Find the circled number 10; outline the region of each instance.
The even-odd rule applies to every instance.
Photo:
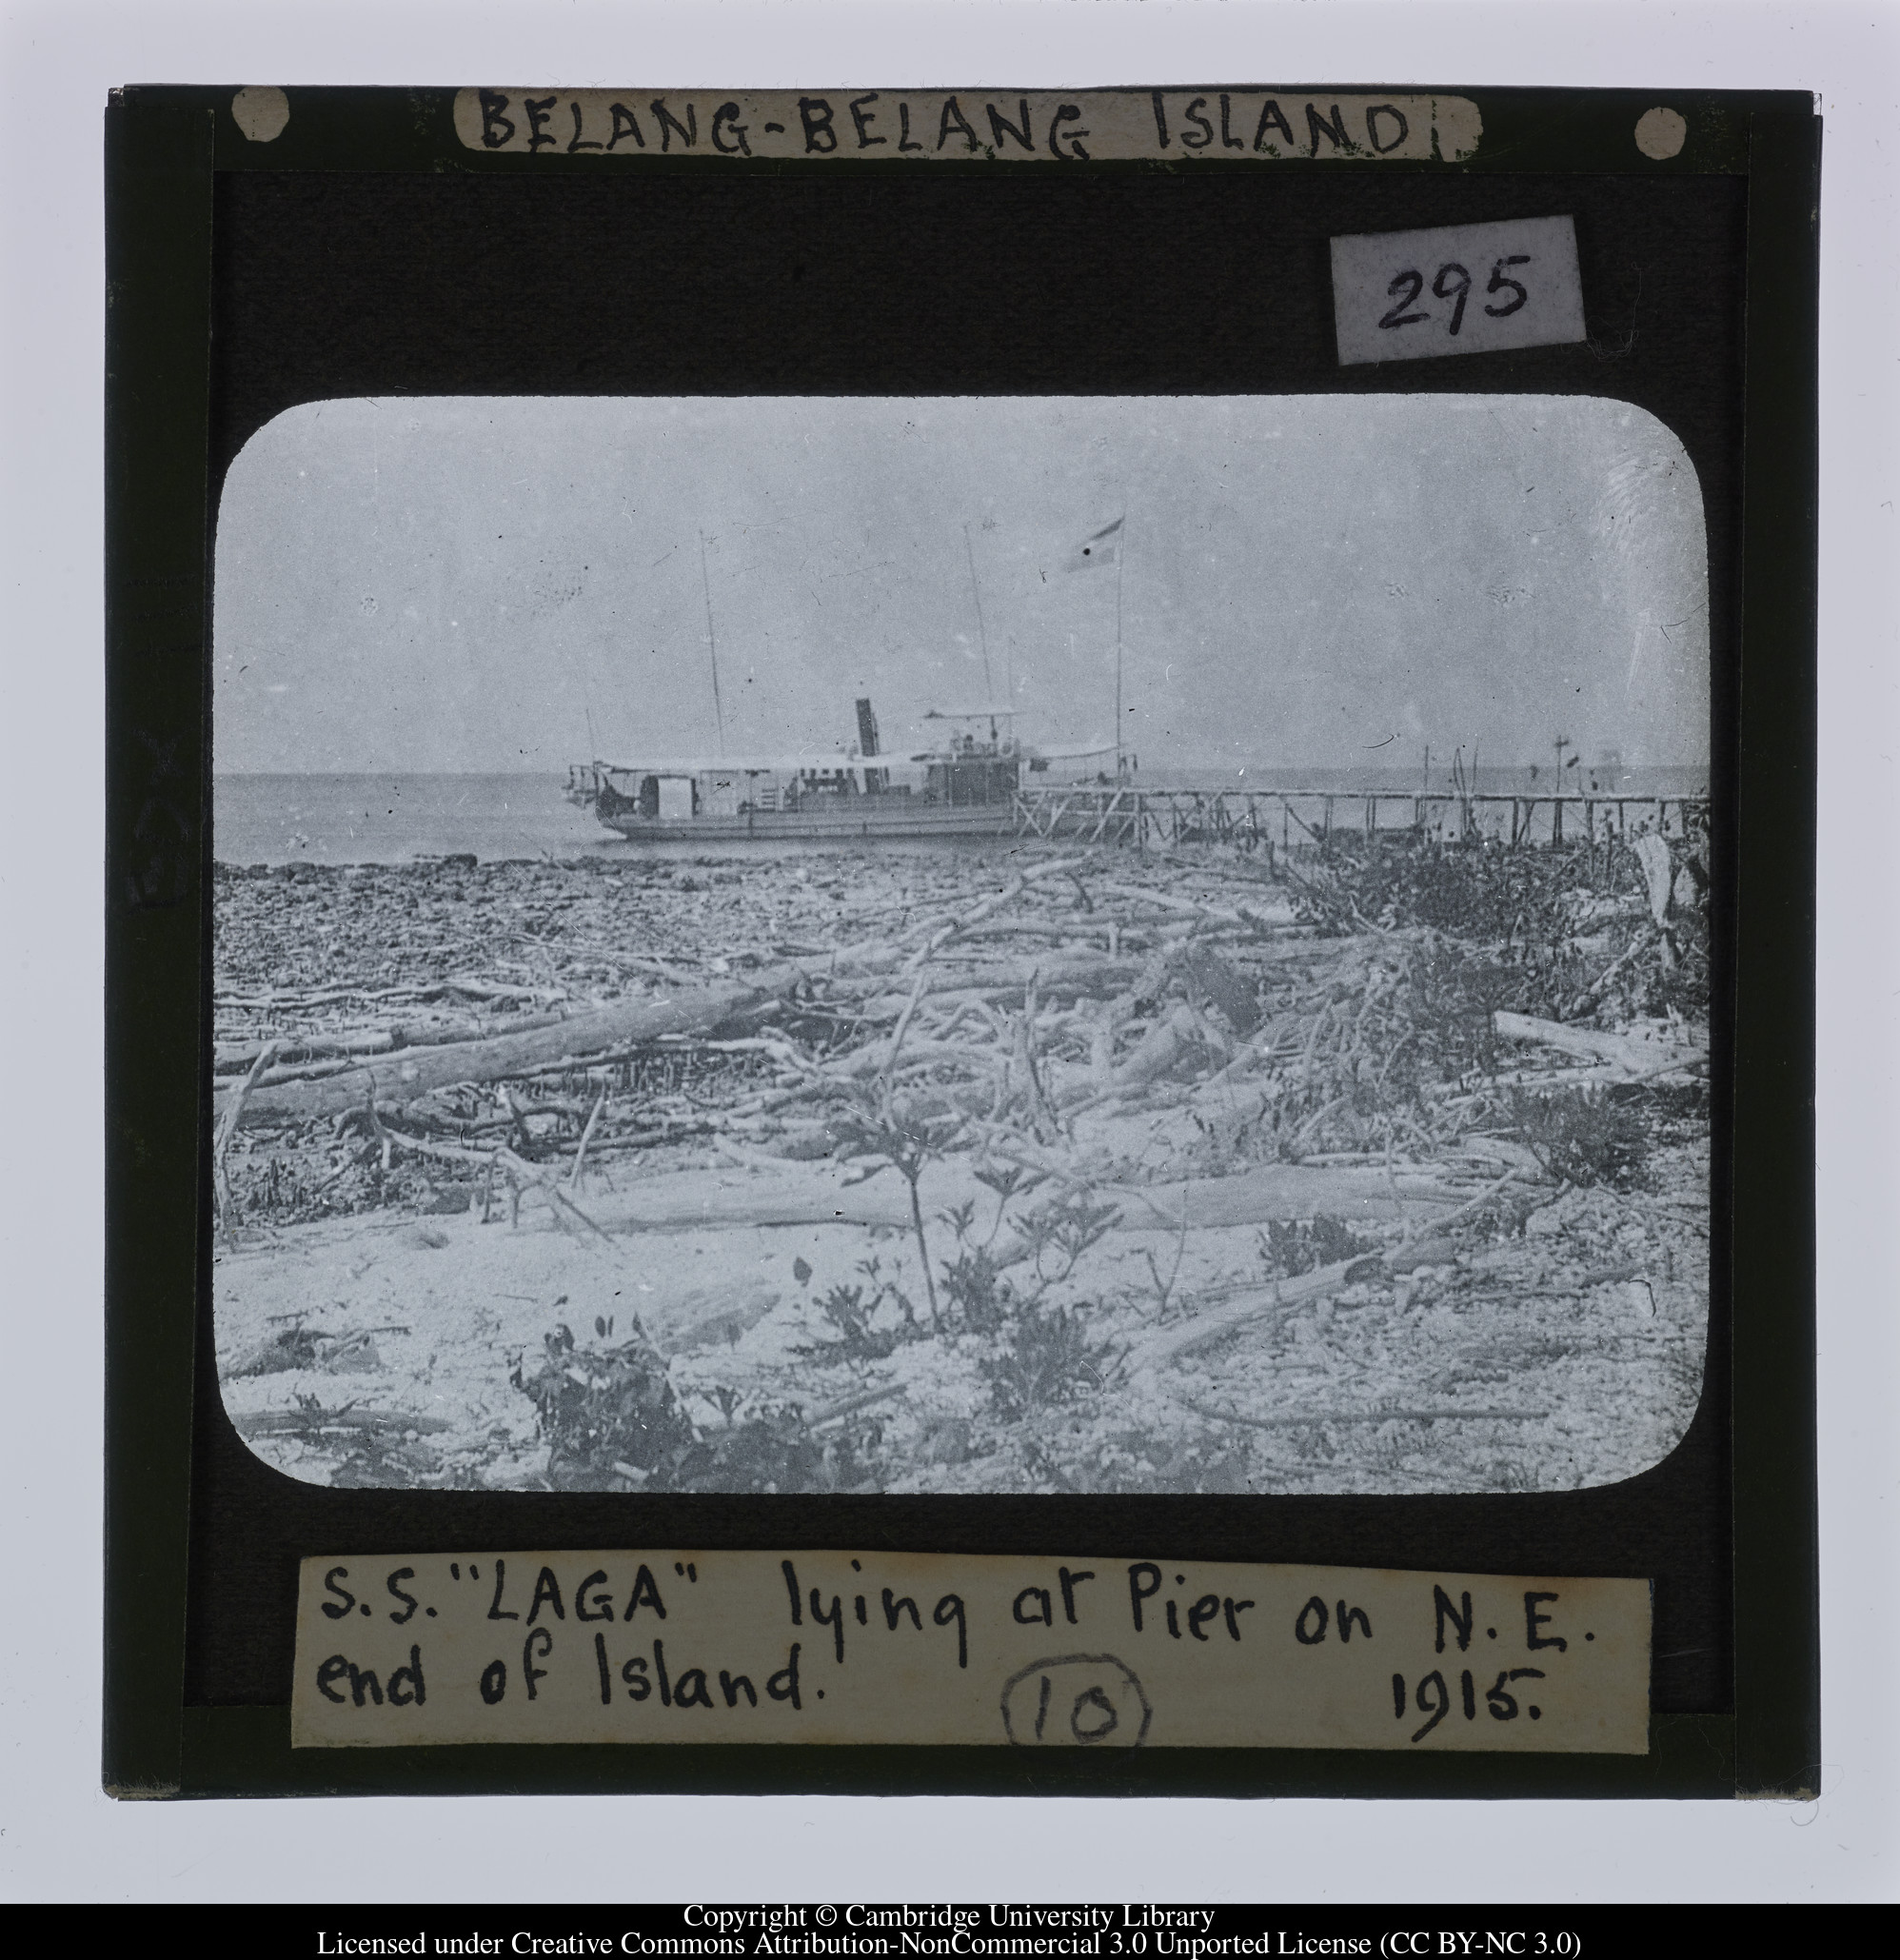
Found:
[[[1381,329],[1394,329],[1433,320],[1430,311],[1407,311],[1419,300],[1427,282],[1419,269],[1410,268],[1398,272],[1387,287],[1387,296],[1397,302],[1377,322]],[[1471,270],[1455,261],[1440,265],[1431,282],[1431,290],[1436,298],[1455,302],[1447,332],[1454,337],[1459,333],[1474,283]],[[1530,294],[1518,280],[1506,276],[1505,267],[1530,264],[1530,254],[1502,256],[1493,264],[1485,291],[1488,296],[1509,291],[1512,297],[1500,304],[1486,304],[1482,310],[1490,317],[1501,319],[1515,313],[1527,304]]]

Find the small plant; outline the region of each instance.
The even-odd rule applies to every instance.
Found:
[[[878,1330],[872,1324],[877,1312],[895,1292],[888,1282],[874,1281],[874,1290],[867,1295],[865,1286],[838,1284],[815,1298],[819,1311],[837,1333],[837,1339],[819,1352],[855,1362],[886,1358],[906,1338],[903,1328]],[[867,1262],[875,1269],[877,1261]]]
[[[1048,1296],[1070,1277],[1079,1260],[1112,1230],[1120,1214],[1113,1203],[1098,1203],[1086,1190],[1071,1190],[1017,1218],[1012,1238],[996,1242],[1010,1198],[1044,1179],[1013,1172],[979,1174],[1001,1201],[988,1239],[978,1245],[970,1239],[970,1208],[961,1206],[948,1219],[957,1230],[958,1255],[942,1268],[943,1290],[961,1332],[984,1339],[988,1349],[977,1360],[995,1415],[1011,1422],[1069,1397],[1087,1382],[1099,1387],[1102,1377],[1081,1307],[1057,1304]],[[1007,1277],[1012,1268],[1023,1269],[1016,1281]]]
[[[1045,1180],[1043,1174],[1028,1172],[1017,1164],[1000,1168],[980,1167],[974,1172],[978,1181],[997,1194],[999,1202],[986,1243],[992,1243],[1000,1228],[1009,1200],[1019,1191],[1027,1192]]]
[[[960,1243],[966,1239],[973,1226],[977,1206],[975,1199],[970,1199],[955,1206],[947,1207],[938,1214],[940,1221],[949,1227]]]
[[[894,1280],[882,1277],[882,1261],[876,1254],[857,1262],[856,1269],[873,1290],[872,1308],[874,1312],[885,1304],[895,1305],[901,1317],[904,1340],[920,1339],[921,1332],[913,1303],[907,1293]]]
[[[1642,1172],[1650,1149],[1647,1133],[1637,1113],[1606,1092],[1577,1088],[1533,1095],[1514,1085],[1509,1107],[1519,1135],[1549,1175],[1579,1186],[1602,1184],[1627,1188]]]
[[[1086,1192],[1071,1191],[1030,1213],[1019,1225],[1026,1255],[1044,1287],[1060,1284],[1071,1275],[1079,1259],[1107,1235],[1121,1215],[1114,1203],[1095,1204]],[[1043,1271],[1044,1256],[1053,1252],[1063,1262],[1054,1274]]]
[[[1027,1301],[1002,1327],[994,1352],[979,1360],[979,1369],[988,1385],[992,1409],[1003,1419],[1016,1421],[1050,1405],[1067,1400],[1092,1380],[1100,1381],[1082,1309]]]
[[[888,1097],[878,1100],[867,1095],[858,1107],[836,1124],[840,1156],[844,1158],[872,1158],[882,1159],[865,1173],[867,1178],[887,1166],[896,1168],[907,1186],[914,1235],[922,1265],[934,1327],[940,1333],[942,1326],[918,1187],[924,1166],[946,1149],[961,1129],[960,1120],[931,1118]]]
[[[963,1327],[970,1332],[984,1335],[996,1333],[1015,1310],[1015,1291],[1003,1275],[1004,1263],[986,1247],[963,1247],[955,1260],[944,1267],[944,1290]]]
[[[1260,1257],[1277,1279],[1295,1277],[1321,1267],[1358,1258],[1378,1250],[1375,1242],[1360,1237],[1340,1220],[1321,1213],[1309,1222],[1277,1219],[1268,1221],[1258,1237]]]
[[[1147,1265],[1157,1297],[1157,1318],[1165,1320],[1185,1254],[1188,1227],[1188,1217],[1184,1206],[1182,1218],[1167,1277],[1163,1280],[1158,1264],[1152,1250],[1144,1248],[1142,1256]]]
[[[756,1410],[750,1419],[711,1434],[679,1464],[668,1487],[678,1490],[742,1490],[786,1492],[824,1488],[825,1480],[824,1450],[809,1432],[797,1410]]]
[[[608,1490],[631,1469],[638,1478],[667,1471],[695,1441],[695,1431],[679,1405],[663,1362],[636,1318],[628,1336],[616,1345],[581,1349],[564,1322],[544,1336],[543,1359],[531,1373],[518,1360],[509,1379],[535,1405],[539,1429],[549,1444],[548,1481],[558,1490]]]
[[[370,1434],[365,1436],[333,1466],[329,1477],[330,1487],[372,1489],[413,1488],[443,1479],[443,1466],[440,1450],[422,1439],[406,1440]]]

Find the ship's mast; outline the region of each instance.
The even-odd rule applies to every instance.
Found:
[[[980,593],[974,560],[974,553],[969,525],[966,522],[963,527],[976,612],[980,630],[980,641],[984,670],[984,699],[988,702],[992,697],[991,674],[985,624],[980,600]]]
[[[1123,651],[1122,629],[1122,582],[1127,535],[1124,516],[1116,552],[1116,742],[1117,781],[1118,785],[1123,772]]]
[[[584,650],[580,662],[580,673],[584,703],[584,716],[587,731],[590,762],[598,762],[602,755],[591,713],[591,689],[588,679],[586,655]]]
[[[722,760],[724,753],[722,715],[715,637],[707,570],[705,536],[702,530],[699,534],[700,550],[711,668],[711,675],[719,751]]]

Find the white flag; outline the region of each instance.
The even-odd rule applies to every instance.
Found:
[[[1078,571],[1118,564],[1120,552],[1123,519],[1118,519],[1082,542],[1070,555],[1063,566],[1063,570]]]

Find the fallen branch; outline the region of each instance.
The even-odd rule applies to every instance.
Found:
[[[386,1412],[347,1406],[334,1410],[296,1408],[279,1409],[231,1416],[234,1428],[246,1437],[313,1435],[335,1432],[369,1434],[404,1433],[433,1434],[448,1431],[453,1425],[445,1418],[402,1412]]]
[[[810,1431],[838,1420],[863,1408],[907,1394],[907,1385],[901,1382],[864,1392],[826,1406],[804,1419],[804,1426]]]
[[[1202,1403],[1178,1394],[1169,1397],[1194,1413],[1215,1419],[1267,1430],[1277,1430],[1321,1424],[1378,1424],[1391,1421],[1430,1422],[1444,1420],[1484,1420],[1529,1421],[1548,1419],[1552,1412],[1545,1410],[1454,1409],[1416,1410],[1407,1409],[1378,1409],[1363,1411],[1318,1410],[1264,1416],[1254,1416]]]
[[[1362,1256],[1334,1263],[1251,1292],[1222,1311],[1158,1334],[1129,1351],[1121,1360],[1121,1373],[1130,1379],[1158,1372],[1161,1366],[1200,1349],[1263,1316],[1300,1305],[1347,1283],[1351,1269],[1371,1263],[1374,1256]]]
[[[398,1130],[382,1130],[385,1139],[420,1155],[492,1169],[503,1168],[516,1187],[529,1186],[543,1190],[558,1207],[569,1212],[606,1244],[613,1243],[608,1233],[563,1191],[557,1181],[503,1145],[484,1152],[460,1146],[435,1143]]]
[[[246,1079],[230,1092],[215,1134],[213,1159],[213,1182],[218,1210],[228,1242],[234,1243],[235,1203],[227,1167],[227,1154],[243,1114],[249,1095],[282,1045],[271,1040],[260,1050]]]
[[[890,1114],[894,1074],[903,1042],[926,986],[926,976],[920,973],[895,1028],[880,1075],[880,1099],[887,1118]]]
[[[1624,950],[1573,1005],[1572,1012],[1573,1019],[1590,1011],[1606,991],[1612,981],[1644,946],[1652,942],[1654,936],[1653,929],[1646,925],[1635,933]]]
[[[316,1035],[276,1038],[272,1042],[256,1040],[233,1045],[219,1045],[214,1052],[214,1072],[228,1074],[252,1069],[266,1046],[273,1046],[279,1057],[291,1060],[345,1057],[386,1052],[399,1044],[392,1031],[383,1030],[330,1037]]]
[[[1585,1059],[1612,1063],[1633,1076],[1657,1074],[1707,1061],[1707,1046],[1682,1043],[1674,1056],[1659,1041],[1646,1039],[1639,1036],[1584,1029],[1558,1022],[1500,1010],[1492,1016],[1494,1032],[1505,1039],[1537,1042]]]
[[[574,1161],[567,1182],[570,1194],[578,1192],[587,1148],[606,1101],[606,1088],[603,1086],[588,1117],[579,1141]]]
[[[983,922],[1019,898],[1033,882],[1052,877],[1067,875],[1088,863],[1086,858],[1048,861],[1020,871],[1001,889],[954,920],[937,922],[926,928],[925,941],[910,958],[908,964],[914,970],[922,965],[964,932]]]
[[[1384,1256],[1387,1265],[1395,1267],[1398,1261],[1409,1257],[1427,1242],[1442,1238],[1449,1230],[1474,1216],[1494,1200],[1513,1181],[1530,1181],[1542,1176],[1541,1172],[1534,1173],[1514,1166],[1478,1195],[1447,1215],[1431,1220],[1427,1234],[1415,1236]]]
[[[1166,1362],[1181,1357],[1268,1314],[1310,1300],[1350,1281],[1355,1273],[1396,1268],[1422,1247],[1443,1237],[1447,1230],[1485,1208],[1508,1184],[1527,1175],[1514,1168],[1488,1189],[1454,1211],[1430,1220],[1427,1234],[1415,1235],[1390,1253],[1363,1255],[1252,1291],[1224,1310],[1156,1335],[1124,1356],[1123,1369],[1129,1376],[1153,1372]],[[1320,1172],[1319,1177],[1349,1175],[1336,1172]],[[1190,1187],[1198,1193],[1208,1186]]]
[[[643,1177],[595,1201],[591,1222],[605,1232],[712,1230],[747,1226],[891,1226],[908,1230],[912,1222],[907,1193],[900,1181],[879,1178],[866,1180],[837,1161],[774,1158],[753,1167],[683,1169]],[[1353,1223],[1392,1223],[1401,1218],[1383,1173],[1266,1165],[1223,1178],[1145,1186],[1112,1184],[1082,1177],[1059,1180],[1119,1208],[1115,1232],[1178,1234],[1184,1219],[1190,1231],[1256,1225],[1324,1213]],[[924,1169],[919,1197],[926,1217],[972,1200],[987,1207],[995,1197],[970,1168],[941,1161]],[[1464,1194],[1436,1180],[1400,1178],[1397,1185],[1407,1212],[1428,1205],[1448,1209]],[[484,1168],[491,1152],[432,1141],[425,1153]],[[1023,1149],[1045,1177],[1058,1158]],[[409,1147],[422,1148],[421,1140],[400,1134]],[[673,1135],[693,1134],[683,1124]]]
[[[1229,908],[1201,902],[1162,891],[1105,882],[1100,888],[1103,892],[1125,901],[1150,906],[1164,911],[1229,924],[1251,925],[1259,922]]]

